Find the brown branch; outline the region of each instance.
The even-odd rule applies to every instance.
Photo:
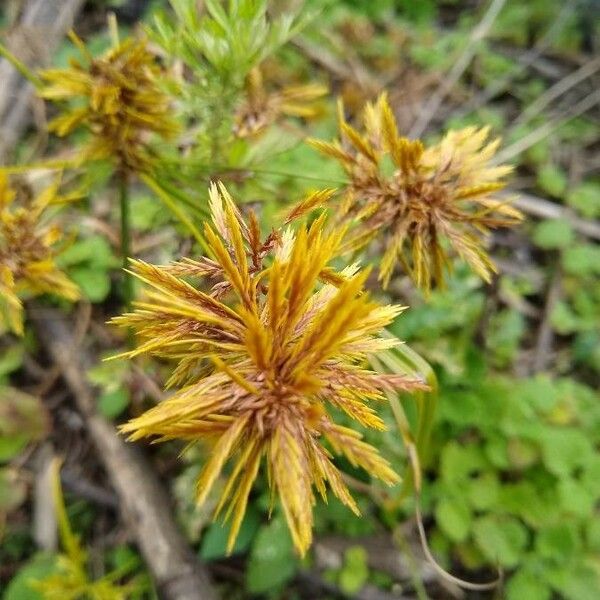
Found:
[[[600,240],[600,222],[581,218],[576,215],[572,210],[556,203],[522,192],[518,192],[518,196],[511,202],[514,206],[524,212],[533,216],[545,219],[561,219],[567,221],[575,231],[592,239]]]
[[[479,48],[479,42],[485,38],[499,13],[505,4],[505,0],[491,0],[487,10],[479,23],[473,30],[467,45],[460,57],[456,61],[439,87],[426,103],[409,133],[409,137],[416,138],[421,136],[447,96],[460,79],[476,54]]]
[[[536,345],[533,359],[532,370],[533,375],[547,370],[550,365],[552,357],[552,348],[554,340],[554,334],[551,321],[553,311],[562,294],[561,277],[561,271],[558,267],[552,276],[549,286],[542,320],[538,328]]]
[[[194,556],[178,530],[174,520],[168,498],[151,466],[138,450],[121,439],[112,425],[96,411],[94,393],[84,375],[87,367],[83,351],[74,356],[71,351],[74,341],[72,329],[57,311],[40,309],[31,311],[37,334],[52,359],[60,368],[64,379],[73,394],[77,407],[84,417],[90,435],[115,489],[124,519],[134,534],[139,548],[154,578],[160,597],[166,600],[213,600],[217,597],[207,573]]]

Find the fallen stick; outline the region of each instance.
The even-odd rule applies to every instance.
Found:
[[[556,203],[522,192],[518,192],[518,196],[511,201],[511,204],[522,211],[533,216],[546,219],[561,219],[567,221],[575,231],[588,237],[596,240],[600,240],[600,222],[581,218],[576,215],[571,209]],[[509,193],[508,196],[513,195]]]
[[[60,368],[64,379],[72,393],[77,407],[84,418],[88,430],[118,496],[119,506],[125,521],[135,536],[136,542],[152,575],[161,599],[170,600],[215,600],[217,597],[207,573],[192,553],[178,530],[174,520],[168,498],[151,466],[138,450],[121,439],[112,425],[97,412],[93,390],[85,378],[86,367],[84,355],[81,351],[74,352],[74,337],[66,321],[59,312],[53,310],[33,309],[31,313],[38,336],[51,358]]]
[[[46,65],[65,34],[72,26],[76,16],[85,0],[26,0],[21,9],[21,17],[7,34],[7,45],[14,54],[31,69]],[[0,164],[4,162],[30,121],[34,96],[34,89],[7,60],[0,60]]]
[[[446,97],[462,76],[475,56],[479,48],[479,42],[485,38],[499,13],[505,4],[505,0],[492,0],[478,25],[473,29],[466,48],[449,71],[439,87],[426,103],[409,133],[409,138],[417,138],[421,136]]]

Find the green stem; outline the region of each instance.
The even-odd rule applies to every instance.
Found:
[[[35,162],[18,165],[0,166],[0,172],[10,175],[11,174],[15,174],[26,173],[33,170],[52,170],[75,169],[80,166],[79,162],[74,160],[46,160],[48,161]]]
[[[128,271],[128,261],[131,254],[131,208],[130,204],[128,179],[126,174],[121,174],[119,178],[120,218],[121,216],[121,245],[122,265],[124,270],[123,291],[123,299],[127,308],[130,308],[133,297],[133,280],[131,275]]]
[[[0,55],[10,62],[13,66],[20,74],[37,88],[41,88],[43,84],[42,80],[7,48],[7,47],[0,43]]]
[[[207,254],[211,254],[210,249],[199,230],[194,224],[190,218],[177,204],[166,191],[162,188],[160,184],[153,179],[150,175],[145,174],[141,174],[140,178],[159,198],[191,232],[195,239]]]

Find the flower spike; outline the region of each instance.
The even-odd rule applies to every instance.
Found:
[[[294,233],[273,232],[262,242],[253,225],[245,222],[223,186],[212,186],[210,192],[214,226],[205,226],[212,256],[158,267],[132,260],[132,272],[151,288],[145,301],[136,303],[134,312],[113,319],[114,324],[135,330],[142,346],[129,353],[131,357],[143,350],[178,362],[169,384],[181,386],[170,398],[120,428],[133,440],[152,435],[160,441],[178,438],[191,443],[202,441],[212,449],[197,484],[197,501],[203,504],[228,462],[232,466],[216,510],[232,521],[228,545],[230,551],[237,537],[252,486],[263,462],[273,494],[279,497],[296,549],[303,555],[311,543],[315,489],[325,499],[327,485],[352,511],[359,511],[333,460],[334,454],[342,456],[390,486],[400,478],[376,449],[363,441],[360,433],[334,422],[334,412],[341,411],[362,427],[384,429],[374,403],[383,399],[385,391],[422,389],[426,387],[418,378],[377,373],[367,368],[366,356],[390,347],[390,340],[379,337],[380,331],[402,311],[402,307],[377,305],[363,288],[367,273],[353,266],[337,273],[330,264],[339,254],[344,232],[324,229],[324,216]],[[209,293],[199,290],[202,284],[211,286]],[[320,202],[307,200],[309,206]]]
[[[491,166],[490,162],[499,146],[499,139],[488,141],[489,128],[468,127],[457,131],[451,131],[438,143],[426,148],[420,140],[411,140],[399,135],[397,125],[386,95],[382,94],[376,102],[367,104],[363,117],[365,132],[361,134],[344,120],[343,107],[339,109],[341,143],[311,140],[311,144],[320,152],[340,162],[350,180],[340,212],[346,220],[354,219],[359,223],[347,245],[349,251],[368,244],[383,231],[386,247],[378,277],[386,288],[399,263],[418,286],[427,293],[433,285],[443,286],[446,272],[451,267],[447,251],[448,244],[482,278],[488,282],[495,267],[484,248],[484,238],[493,228],[514,226],[523,216],[506,201],[496,199],[493,195],[505,185],[502,179],[512,171],[510,166]],[[395,171],[389,175],[385,173],[384,162],[389,159]]]

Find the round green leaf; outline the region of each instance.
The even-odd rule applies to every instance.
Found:
[[[129,404],[129,395],[127,391],[123,389],[119,389],[114,391],[105,393],[100,396],[98,402],[98,409],[104,416],[112,420],[122,414]]]
[[[497,563],[506,567],[514,567],[519,563],[528,541],[528,533],[524,525],[516,519],[509,517],[486,516],[476,521],[473,527],[475,541],[485,556],[493,563]]]
[[[275,518],[268,524],[260,528],[253,544],[246,574],[246,581],[248,592],[255,594],[264,593],[278,588],[294,576],[297,566],[297,560],[294,553],[291,537],[283,518]]]
[[[571,226],[566,220],[560,219],[548,220],[539,223],[535,228],[533,234],[533,241],[539,247],[545,249],[558,249],[567,247],[573,242],[573,232]]]
[[[9,583],[3,596],[3,600],[44,600],[40,592],[39,592],[31,586],[31,582],[39,581],[57,571],[56,557],[53,555],[42,553],[34,557],[19,570]]]
[[[537,576],[524,570],[519,570],[516,574],[511,577],[506,587],[506,600],[550,600],[552,593],[550,587]]]
[[[463,501],[456,499],[444,498],[436,505],[435,514],[438,525],[443,532],[451,539],[456,542],[464,541],[468,536],[472,520],[470,511],[468,507]]]

